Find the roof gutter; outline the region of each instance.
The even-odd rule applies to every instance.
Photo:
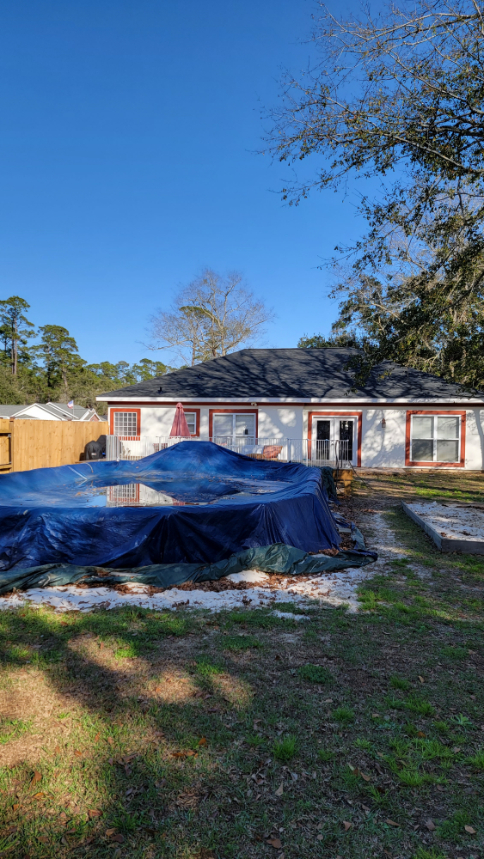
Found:
[[[181,401],[185,404],[214,404],[218,403],[231,404],[246,403],[251,400],[258,405],[264,404],[271,405],[310,405],[317,404],[322,406],[326,401],[328,405],[373,405],[377,406],[395,404],[448,404],[452,403],[457,405],[468,404],[475,406],[484,406],[484,399],[460,398],[456,397],[436,398],[432,397],[396,398],[385,398],[351,397],[340,399],[331,397],[295,398],[272,398],[252,396],[241,398],[226,397],[222,398],[180,396],[174,397],[118,397],[106,395],[97,396],[96,401],[116,404],[120,403],[128,405],[135,403],[143,404],[166,405],[176,404]]]

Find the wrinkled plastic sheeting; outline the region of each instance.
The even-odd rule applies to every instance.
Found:
[[[312,555],[288,545],[276,544],[269,546],[255,548],[233,554],[227,559],[216,563],[201,565],[184,563],[153,565],[131,570],[109,570],[91,566],[79,566],[62,564],[45,565],[22,571],[15,570],[0,575],[0,594],[14,590],[80,584],[95,586],[111,586],[130,583],[137,583],[163,589],[183,584],[187,582],[199,583],[216,580],[245,570],[254,569],[267,573],[277,573],[292,576],[332,572],[350,567],[362,567],[376,560],[377,554],[371,551],[341,551],[336,555]]]
[[[279,544],[310,553],[339,549],[340,539],[329,504],[321,470],[296,463],[257,460],[233,452],[210,442],[181,442],[136,462],[94,462],[8,474],[0,477],[0,571],[27,570],[48,564],[130,570],[157,565],[213,565],[245,552]],[[168,495],[174,500],[166,506],[130,507],[88,506],[95,488],[127,485],[137,483]]]

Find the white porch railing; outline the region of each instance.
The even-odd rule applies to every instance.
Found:
[[[341,467],[350,466],[353,460],[352,444],[348,441],[335,441],[310,439],[264,438],[243,437],[193,437],[192,441],[212,441],[229,450],[256,458],[267,460],[300,462],[309,465]],[[137,439],[108,435],[106,439],[106,460],[137,460],[174,445],[183,439],[164,437],[145,439]]]

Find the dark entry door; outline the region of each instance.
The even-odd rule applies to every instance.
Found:
[[[354,427],[354,420],[339,420],[339,439],[340,443],[339,458],[342,460],[346,460],[353,463],[353,449]]]
[[[331,432],[331,420],[317,420],[316,433],[316,459],[323,460],[330,460]]]

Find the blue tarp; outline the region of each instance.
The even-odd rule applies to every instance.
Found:
[[[24,570],[47,564],[62,564],[120,569],[131,569],[157,564],[214,564],[245,550],[281,544],[311,553],[338,548],[340,541],[319,470],[299,464],[254,460],[208,442],[183,442],[137,462],[95,462],[10,474],[0,477],[0,570]],[[128,504],[152,504],[156,506],[117,506],[122,486],[127,488]]]

